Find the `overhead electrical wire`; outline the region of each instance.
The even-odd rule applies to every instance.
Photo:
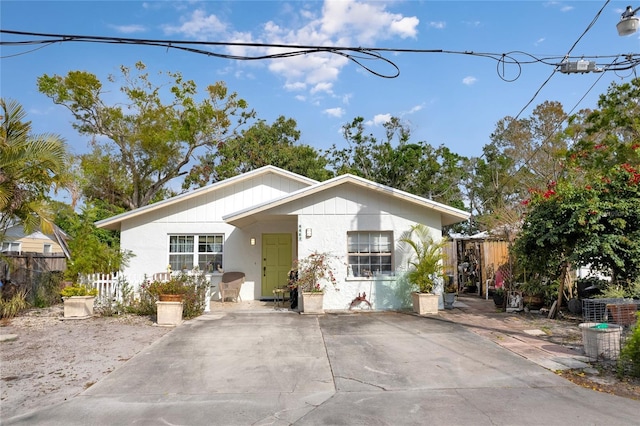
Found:
[[[606,0],[605,3],[596,14],[592,20],[587,27],[573,44],[565,56],[566,60],[570,57],[571,53],[580,41],[594,25],[607,5],[609,4],[610,0]],[[532,97],[526,104],[518,113],[515,117],[516,121],[524,111],[524,110],[530,106],[541,91],[551,79],[558,71],[560,69],[558,64],[554,69],[546,80],[542,84],[537,90]]]
[[[513,181],[523,168],[528,166],[543,146],[547,142],[566,120],[557,123],[551,133],[539,144],[522,164],[518,167],[516,171],[512,174],[501,184],[498,192],[504,188],[508,184]],[[614,70],[633,69],[634,74],[637,64],[633,59],[633,55],[615,55],[609,64],[602,66],[602,70]],[[579,42],[593,26],[603,11],[611,0],[606,0],[604,4],[587,27],[570,48],[566,56],[565,60],[569,60],[571,53]],[[519,112],[512,121],[517,121],[520,115],[535,99],[542,89],[560,68],[556,67],[551,74],[543,83],[530,100]],[[566,113],[566,117],[569,117],[603,77],[605,73],[601,73],[600,75],[577,102],[570,111]],[[626,60],[621,62],[617,60],[623,56]]]
[[[0,46],[19,46],[44,45],[40,48],[62,43],[90,43],[135,45],[166,48],[223,59],[249,61],[283,59],[297,56],[327,53],[344,57],[376,76],[391,79],[400,76],[400,68],[396,63],[384,56],[385,53],[415,53],[422,54],[431,53],[473,56],[495,60],[498,77],[507,82],[512,82],[518,79],[521,74],[523,65],[538,63],[554,67],[554,73],[563,61],[573,59],[592,60],[604,71],[619,71],[634,68],[640,63],[640,54],[621,54],[606,56],[583,56],[572,58],[570,54],[537,56],[523,51],[514,51],[497,53],[438,49],[413,49],[336,46],[300,45],[290,44],[207,41],[193,41],[158,39],[146,39],[82,35],[40,33],[0,29],[0,33],[29,38],[22,40],[0,41]],[[278,49],[283,51],[272,53],[262,53],[241,55],[216,52],[207,48],[224,47],[241,47],[249,49]],[[365,65],[364,61],[380,61],[389,66],[391,71],[385,72],[374,70],[370,64]],[[597,60],[627,57],[627,62],[620,62],[617,67],[608,67]],[[506,69],[509,65],[516,67],[515,78],[506,78]],[[34,52],[37,48],[26,52],[0,57],[4,59]]]

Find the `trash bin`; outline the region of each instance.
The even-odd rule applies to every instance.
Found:
[[[613,324],[589,322],[579,324],[581,331],[585,354],[592,359],[596,359],[613,360],[617,359],[620,353],[621,337],[622,326]]]

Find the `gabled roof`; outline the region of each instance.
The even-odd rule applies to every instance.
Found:
[[[272,173],[309,185],[317,184],[317,181],[270,165],[269,165],[214,183],[192,191],[146,206],[135,209],[112,217],[95,222],[95,227],[114,230],[119,230],[121,222],[152,211],[169,206],[212,192],[217,191],[228,186],[260,176]]]
[[[52,234],[46,234],[41,231],[43,230],[38,229],[27,235],[22,225],[18,224],[19,225],[13,225],[7,228],[4,232],[4,237],[16,240],[24,238],[41,239],[47,239],[55,242],[59,245],[67,259],[70,259],[70,251],[67,242],[69,235],[56,225],[52,223]]]
[[[398,199],[437,211],[441,216],[442,225],[449,225],[467,220],[470,216],[468,212],[403,191],[384,185],[376,183],[354,175],[349,174],[345,174],[310,186],[243,210],[222,217],[226,222],[239,227],[245,226],[253,221],[252,217],[259,213],[326,190],[345,184],[349,184],[379,192]]]

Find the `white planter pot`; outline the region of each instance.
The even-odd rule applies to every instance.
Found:
[[[157,325],[160,326],[174,327],[182,323],[183,302],[163,302],[160,301],[156,302],[157,308]]]
[[[321,292],[302,292],[302,303],[301,312],[305,314],[324,314],[323,303],[323,298],[324,294]]]
[[[592,359],[600,359],[613,360],[617,359],[620,353],[621,341],[621,333],[622,327],[615,324],[589,322],[578,324],[581,330],[585,354]]]
[[[94,308],[95,296],[73,296],[69,297],[63,298],[64,308],[64,319],[86,319],[92,317],[94,312]]]
[[[437,314],[438,310],[439,295],[427,293],[423,293],[413,292],[412,295],[413,307],[413,311],[420,315]]]

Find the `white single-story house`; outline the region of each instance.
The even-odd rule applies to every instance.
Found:
[[[343,175],[321,182],[271,166],[266,166],[178,196],[97,222],[96,227],[121,231],[121,249],[131,251],[134,255],[123,275],[129,277],[150,277],[155,273],[166,271],[169,264],[173,271],[197,267],[209,276],[214,296],[223,271],[243,272],[246,278],[240,293],[242,301],[273,298],[273,289],[287,285],[288,274],[294,262],[316,251],[330,254],[341,260],[334,272],[338,287],[326,286],[323,309],[334,310],[348,309],[351,303],[362,292],[375,310],[399,309],[410,305],[409,289],[403,277],[410,252],[403,251],[398,242],[401,234],[419,222],[430,228],[435,239],[440,239],[442,226],[468,220],[467,212],[349,174]],[[129,283],[135,286],[140,283],[129,278]]]

